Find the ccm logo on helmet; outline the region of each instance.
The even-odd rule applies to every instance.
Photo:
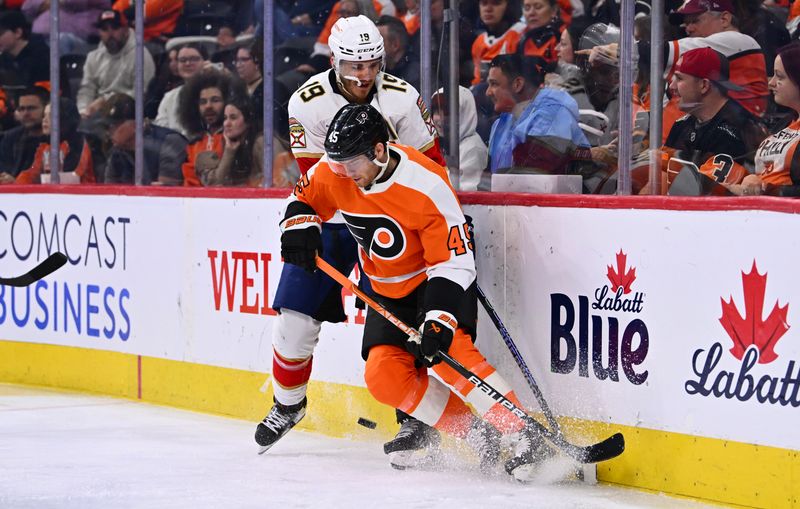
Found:
[[[395,259],[404,252],[406,245],[406,240],[403,232],[399,225],[392,218],[382,215],[361,215],[341,212],[347,226],[352,235],[370,258],[374,256],[387,260]]]

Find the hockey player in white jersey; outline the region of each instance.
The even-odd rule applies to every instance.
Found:
[[[384,73],[384,44],[379,31],[372,21],[362,15],[338,20],[332,28],[329,40],[332,69],[313,76],[292,95],[289,104],[289,131],[291,148],[303,175],[324,155],[324,144],[329,125],[337,112],[348,103],[370,104],[380,111],[388,124],[392,140],[414,147],[439,164],[445,167],[432,119],[417,89],[399,78]],[[346,320],[341,297],[341,288],[331,279],[319,271],[310,274],[296,265],[284,264],[273,306],[279,313],[273,334],[273,370],[274,406],[257,427],[255,438],[263,454],[305,416],[307,402],[306,392],[311,373],[314,348],[318,341],[322,321],[339,322]],[[405,467],[396,461],[414,453],[438,446],[440,439],[438,431],[399,411],[398,420],[401,427],[396,437],[384,446],[385,453],[391,454],[393,467]],[[342,221],[335,217],[322,226],[323,258],[343,273],[349,274],[357,261],[357,245]]]

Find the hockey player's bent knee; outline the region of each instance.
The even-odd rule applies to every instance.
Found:
[[[409,394],[413,394],[421,382],[418,370],[414,365],[414,357],[405,350],[397,346],[385,345],[371,347],[365,367],[365,380],[368,390],[377,401],[395,408],[400,408]]]
[[[284,308],[277,317],[277,322],[273,331],[273,347],[282,357],[294,359],[304,359],[311,356],[318,341],[321,327],[321,323],[307,315]]]

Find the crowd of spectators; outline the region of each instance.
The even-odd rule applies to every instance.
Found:
[[[584,193],[614,193],[619,166],[631,166],[634,193],[800,195],[800,42],[800,0],[667,0],[663,41],[650,41],[650,8],[647,0],[636,1],[633,108],[633,161],[618,161],[620,55],[619,3],[609,0],[463,0],[459,2],[459,160],[457,164],[461,190],[490,190],[491,174],[508,172],[554,175],[582,175]],[[73,174],[67,181],[125,184],[134,182],[134,83],[138,72],[145,80],[144,185],[264,186],[263,86],[273,86],[273,186],[290,186],[300,174],[290,152],[287,108],[289,97],[309,77],[330,67],[329,34],[337,19],[363,14],[375,22],[385,42],[385,71],[419,89],[421,81],[420,1],[414,0],[275,0],[274,5],[274,81],[263,82],[262,0],[146,0],[144,68],[135,69],[134,3],[130,0],[59,0],[60,12],[62,172]],[[50,0],[0,1],[0,184],[41,182],[49,168]],[[449,32],[445,20],[446,0],[431,0],[432,118],[447,154],[448,101],[441,88],[449,72]],[[664,54],[664,90],[651,90],[650,53],[655,43]],[[662,110],[662,144],[649,147],[649,121],[651,106]],[[661,163],[661,180],[651,183],[648,161],[654,157]]]

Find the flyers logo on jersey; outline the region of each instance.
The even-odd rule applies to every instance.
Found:
[[[406,247],[406,240],[402,229],[394,219],[384,215],[364,215],[341,212],[347,226],[352,235],[370,258],[377,257],[386,260],[396,259],[403,253]]]

